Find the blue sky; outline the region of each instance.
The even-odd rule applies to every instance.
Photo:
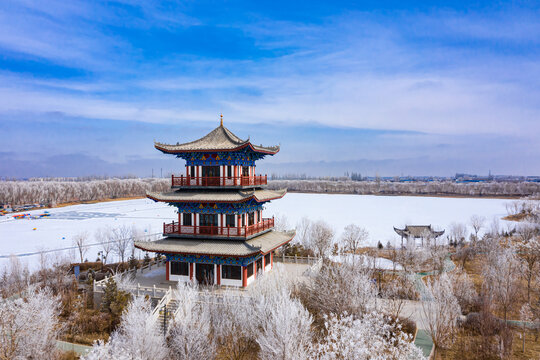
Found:
[[[154,150],[152,141],[181,142],[200,137],[218,125],[219,113],[223,112],[226,126],[242,137],[250,136],[255,143],[282,144],[282,152],[260,164],[267,172],[307,172],[316,175],[339,175],[348,170],[370,175],[450,175],[456,172],[511,174],[540,174],[540,2],[417,2],[395,1],[351,2],[328,1],[216,2],[107,1],[49,0],[45,2],[3,0],[0,4],[0,177],[150,174],[154,167],[154,173],[175,171],[184,165]]]

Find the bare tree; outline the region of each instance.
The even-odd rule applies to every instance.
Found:
[[[422,321],[434,344],[435,352],[439,349],[449,346],[456,332],[457,324],[457,320],[461,312],[458,301],[454,295],[451,282],[446,273],[442,273],[439,278],[429,281],[426,287],[431,300],[422,302]]]
[[[367,240],[369,234],[366,229],[355,224],[350,224],[345,227],[342,237],[342,240],[346,249],[354,254],[355,254],[365,240]]]
[[[114,247],[113,240],[112,232],[113,232],[111,228],[107,226],[107,227],[98,228],[94,235],[96,240],[100,245],[102,253],[102,259],[104,264],[106,264],[110,253],[112,252]]]
[[[478,239],[478,234],[483,227],[485,222],[485,217],[477,215],[473,215],[470,219],[470,224],[473,229],[474,233],[474,241],[475,243]]]
[[[325,258],[329,256],[334,236],[334,231],[329,224],[322,220],[319,220],[311,225],[309,234],[310,242],[309,240],[310,247],[315,253],[315,255]]]
[[[88,233],[84,231],[77,234],[73,237],[73,244],[76,246],[79,253],[80,258],[80,262],[83,263],[84,261],[84,257],[88,251]]]
[[[309,247],[309,237],[311,224],[312,224],[308,217],[302,217],[300,221],[297,223],[296,230],[296,234],[295,238],[297,242],[298,242],[302,245],[307,248]]]
[[[114,251],[119,258],[122,263],[124,262],[127,253],[129,249],[132,244],[132,229],[126,225],[122,225],[112,230],[111,239],[113,243],[113,247]]]

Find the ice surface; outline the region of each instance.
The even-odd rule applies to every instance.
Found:
[[[351,223],[355,223],[366,228],[370,235],[366,245],[375,245],[380,240],[385,246],[388,241],[397,244],[399,238],[392,228],[409,224],[430,224],[438,228],[447,229],[452,222],[467,222],[473,214],[484,215],[489,223],[494,216],[500,218],[506,215],[504,204],[509,200],[495,199],[480,199],[421,197],[345,195],[329,194],[305,194],[291,193],[280,199],[267,204],[264,217],[286,215],[291,228],[304,216],[314,220],[323,219],[332,225],[339,237],[344,226]],[[51,216],[38,219],[27,219],[15,220],[9,215],[0,218],[0,265],[5,264],[10,253],[20,255],[55,249],[65,249],[63,253],[76,258],[74,249],[66,249],[73,246],[72,237],[83,230],[90,234],[90,242],[95,244],[94,234],[97,228],[106,226],[135,225],[146,234],[161,233],[163,222],[170,222],[177,219],[175,208],[162,203],[156,203],[148,199],[131,200],[106,202],[91,204],[84,204],[50,209]],[[85,257],[91,260],[95,260],[100,247],[92,246]],[[20,257],[33,265],[39,260],[39,255],[22,256]],[[34,215],[42,213],[43,209],[28,212]],[[57,253],[49,253],[50,258]]]

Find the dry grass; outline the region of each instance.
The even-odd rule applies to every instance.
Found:
[[[464,332],[460,332],[454,342],[452,347],[448,349],[439,349],[434,360],[452,360],[456,359],[471,360],[481,358],[486,360],[491,359],[500,359],[495,353],[491,356],[484,352],[482,358],[472,352],[474,351],[464,352],[463,344],[470,347],[467,349],[475,348],[473,344],[480,342],[481,339],[479,335],[473,336]],[[515,331],[513,338],[511,359],[521,360],[536,359],[540,359],[540,338],[536,342],[535,335],[531,332],[527,332],[525,338],[525,352],[522,351],[522,339],[520,331]],[[495,338],[491,339],[495,342]]]

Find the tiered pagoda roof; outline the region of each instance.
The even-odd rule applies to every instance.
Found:
[[[242,149],[248,147],[255,152],[273,155],[280,151],[280,146],[273,146],[267,147],[260,145],[254,145],[249,140],[243,140],[234,134],[222,124],[205,136],[197,140],[181,144],[172,145],[155,142],[154,147],[164,153],[175,154],[193,152],[228,152],[237,151]]]
[[[252,199],[258,202],[266,202],[272,200],[281,198],[286,194],[287,190],[286,189],[276,190],[256,189],[254,190],[236,190],[208,191],[200,191],[184,190],[161,193],[155,192],[147,192],[147,197],[155,201],[174,203],[179,202],[207,202],[218,203],[222,202],[227,203],[236,203],[248,201]]]
[[[290,241],[295,236],[295,231],[283,232],[271,231],[246,241],[230,240],[202,239],[182,239],[182,242],[175,239],[165,238],[161,240],[149,242],[135,242],[135,247],[145,251],[176,254],[203,255],[223,256],[246,257],[267,253],[277,248]]]
[[[431,225],[406,225],[404,229],[394,228],[395,232],[399,235],[406,238],[410,237],[417,238],[421,238],[426,237],[426,234],[430,234],[430,236],[434,237],[438,237],[444,234],[445,230],[437,231],[432,228]]]

